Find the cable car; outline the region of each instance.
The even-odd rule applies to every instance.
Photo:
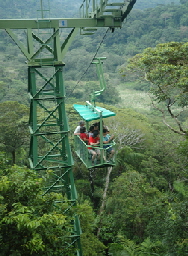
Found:
[[[115,116],[115,113],[104,108],[98,106],[94,106],[88,101],[86,101],[86,105],[82,105],[74,104],[73,106],[80,116],[86,123],[86,127],[87,131],[89,130],[89,126],[92,121],[98,121],[100,125],[100,143],[98,147],[97,147],[100,151],[100,158],[97,160],[96,158],[94,163],[92,163],[92,155],[89,153],[88,148],[97,148],[93,146],[89,145],[88,145],[81,139],[79,135],[75,135],[74,138],[75,151],[77,155],[87,168],[101,168],[105,167],[114,166],[115,164],[115,153],[113,156],[111,160],[109,162],[108,157],[108,152],[111,147],[115,148],[115,143],[113,140],[110,144],[105,144],[105,148],[104,149],[103,138],[103,119],[108,117]]]
[[[108,144],[103,145],[103,119],[108,117],[115,116],[115,113],[104,108],[97,106],[95,102],[97,96],[101,95],[101,94],[106,88],[106,83],[104,78],[103,67],[103,61],[107,57],[95,57],[91,63],[96,65],[97,74],[99,79],[100,85],[100,90],[93,92],[90,96],[90,102],[86,100],[86,105],[82,105],[74,104],[73,106],[80,116],[86,123],[86,128],[88,132],[90,122],[94,121],[98,121],[99,125],[100,137],[100,142],[99,146],[95,147],[87,144],[77,135],[74,136],[75,150],[76,154],[85,165],[88,169],[91,168],[101,168],[115,165],[115,153],[111,160],[108,159],[108,154],[111,149],[115,147],[115,141]],[[88,150],[92,148],[100,150],[100,158],[98,161],[92,162],[92,156]]]

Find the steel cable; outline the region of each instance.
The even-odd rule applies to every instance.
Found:
[[[80,82],[84,76],[86,74],[92,63],[92,62],[96,56],[105,38],[107,34],[110,29],[111,28],[108,28],[105,33],[96,51],[91,61],[86,69],[80,78],[77,82],[76,84],[71,91],[67,97],[70,97],[73,92]]]

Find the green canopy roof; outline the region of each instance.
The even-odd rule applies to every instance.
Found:
[[[100,118],[100,111],[102,115],[102,118],[106,118],[111,116],[115,116],[116,114],[113,112],[101,107],[95,106],[97,107],[93,107],[93,108],[87,105],[82,105],[74,104],[73,106],[74,108],[85,121],[89,121],[96,120]]]

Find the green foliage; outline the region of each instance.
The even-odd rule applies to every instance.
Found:
[[[116,179],[111,188],[112,190],[107,202],[106,213],[106,222],[104,219],[104,226],[101,232],[101,239],[105,240],[107,236],[104,233],[110,234],[110,227],[112,228],[113,234],[108,241],[109,251],[113,256],[120,255],[161,255],[169,255],[175,253],[174,255],[181,255],[180,252],[185,253],[188,247],[185,225],[187,201],[184,199],[187,198],[187,187],[179,182],[175,182],[174,185],[176,189],[181,194],[174,194],[161,192],[156,188],[148,184],[143,175],[133,170],[123,174]],[[111,222],[107,221],[111,218]]]
[[[1,122],[0,129],[0,145],[1,149],[12,155],[12,163],[15,164],[16,162],[16,152],[22,148],[20,147],[27,145],[28,141],[28,120],[27,122],[29,110],[26,106],[15,101],[8,101],[6,102],[0,103],[0,124]]]
[[[135,150],[141,150],[145,148],[151,141],[151,134],[152,130],[149,124],[147,117],[137,112],[132,109],[124,108],[120,109],[116,108],[111,108],[116,114],[116,116],[108,119],[109,120],[105,120],[105,124],[109,127],[110,131],[111,134],[115,134],[115,140],[117,144],[119,149],[124,147],[127,146]]]
[[[173,41],[185,41],[187,37],[188,33],[187,27],[188,23],[187,16],[187,5],[181,6],[176,4],[172,5],[170,0],[165,2],[166,5],[156,6],[159,1],[145,1],[141,2],[137,1],[136,6],[144,10],[135,9],[130,13],[128,22],[121,29],[116,29],[113,34],[109,32],[102,45],[99,52],[99,56],[106,56],[107,60],[105,63],[105,73],[109,74],[110,80],[115,78],[119,80],[118,70],[125,61],[126,63],[128,58],[140,52],[147,47],[153,47],[158,43]],[[0,86],[2,85],[2,91],[1,100],[15,100],[15,96],[19,102],[27,103],[27,98],[26,94],[27,86],[27,81],[26,66],[24,66],[25,59],[20,52],[17,46],[13,44],[11,40],[5,32],[1,30],[0,37],[0,43],[2,66]],[[67,81],[88,80],[96,81],[96,73],[91,69],[84,74],[85,71],[92,60],[97,48],[103,37],[106,29],[101,28],[92,36],[77,36],[71,46],[70,50],[64,60],[66,64],[65,69],[65,80]],[[1,17],[6,18],[20,18],[39,17],[39,1],[30,1],[26,4],[21,1],[13,1],[7,0],[6,3],[2,2],[0,8]],[[74,1],[64,1],[61,3],[57,0],[50,3],[50,13],[51,17],[73,17],[78,16],[78,13],[80,4]],[[107,103],[114,104],[115,100],[109,103],[109,99],[99,99]],[[67,31],[62,31],[62,37],[67,37]],[[26,37],[23,32],[18,34],[20,38]],[[78,99],[80,95],[76,94],[75,98]],[[82,86],[77,86],[79,92]],[[116,89],[116,84],[112,89]],[[152,7],[157,6],[154,8],[147,8]],[[4,64],[6,61],[6,67]]]
[[[102,197],[106,172],[105,169],[87,170],[76,160],[75,169],[76,183],[80,196],[80,203],[76,209],[80,216],[83,233],[81,237],[84,255],[103,255],[105,249],[107,254],[112,256],[177,255],[187,255],[188,250],[187,231],[187,141],[181,141],[175,134],[169,133],[161,123],[158,114],[151,108],[149,118],[130,109],[118,109],[108,105],[107,108],[117,113],[117,117],[104,121],[109,128],[111,133],[116,135],[116,140],[118,147],[118,160],[110,178],[110,188],[107,192],[107,204],[100,223],[96,217]],[[42,197],[43,180],[39,179],[33,172],[19,167],[8,167],[7,152],[6,148],[6,154],[2,153],[0,189],[0,244],[2,256],[7,255],[61,255],[62,241],[66,241],[71,217],[62,215],[63,208],[54,204],[54,200],[64,200],[61,195],[51,193]],[[99,56],[107,56],[107,60],[104,64],[108,90],[100,98],[100,102],[116,105],[120,102],[117,90],[119,79],[117,71],[128,58],[140,53],[147,47],[154,47],[158,44],[170,41],[186,42],[188,33],[187,1],[180,0],[184,6],[170,4],[171,0],[166,1],[167,6],[162,5],[152,9],[140,10],[136,9],[132,12],[126,24],[121,30],[117,29],[113,34],[108,34],[100,49]],[[153,90],[158,100],[162,101],[168,99],[168,94],[180,106],[185,106],[187,102],[187,82],[186,78],[187,70],[187,46],[183,43],[170,43],[148,50],[143,67],[147,64],[152,82],[157,82],[158,88]],[[68,103],[89,99],[89,95],[97,85],[96,72],[92,69],[82,78],[83,73],[90,62],[104,34],[104,29],[98,29],[94,36],[76,37],[65,60],[65,75]],[[26,97],[26,68],[21,64],[25,61],[17,48],[7,36],[5,32],[0,32],[0,38],[1,62],[0,101],[17,99],[21,103],[27,103]],[[37,8],[34,1],[8,1],[1,2],[2,17],[30,17]],[[25,128],[25,116],[18,122],[20,117],[12,110],[6,119],[3,113],[9,110],[9,106],[2,109],[1,116],[3,131],[10,132],[20,127],[20,121]],[[53,0],[51,14],[60,17],[71,17],[74,11],[78,11],[79,3],[67,0],[63,2],[65,8],[60,9],[60,3]],[[128,71],[122,81],[131,82],[135,90],[148,90],[149,82],[140,82],[143,75],[142,69],[137,70],[136,75]],[[71,133],[80,119],[76,117],[71,105],[67,105]],[[156,5],[156,0],[146,1],[137,2],[138,8],[152,7]],[[187,111],[179,116],[182,123],[187,127]],[[159,88],[162,79],[166,95],[162,94]],[[21,145],[21,150],[16,153],[24,156],[26,150]],[[73,255],[74,250],[67,251],[63,248],[63,254]],[[100,241],[94,236],[100,226]],[[80,77],[84,80],[72,91]],[[19,110],[19,105],[13,103],[13,109]],[[135,84],[134,81],[136,76],[140,77]],[[91,200],[92,208],[88,202],[84,199]],[[1,150],[5,150],[5,146],[1,145]],[[63,31],[62,38],[67,33]],[[18,36],[23,39],[23,33]],[[174,113],[178,113],[177,106]]]
[[[174,181],[187,179],[187,156],[182,154],[179,148],[181,143],[184,138],[181,138],[177,133],[172,136],[172,132],[168,130],[168,128],[163,125],[159,126],[159,124],[154,123],[153,126],[155,128],[155,132],[153,135],[153,142],[152,146],[147,148],[147,149],[144,153],[144,158],[141,163],[141,172],[144,173],[151,185],[157,187],[160,191],[164,191],[173,190],[173,185]]]
[[[179,180],[174,182],[174,186],[175,190],[179,192],[179,193],[183,195],[183,197],[187,198],[188,196],[188,185],[184,182]]]
[[[164,247],[160,241],[152,242],[149,237],[147,238],[139,245],[133,242],[132,240],[126,239],[121,235],[118,235],[118,238],[116,243],[112,243],[110,246],[109,251],[109,255],[116,256],[120,256],[118,255],[125,256],[137,256],[154,255],[158,256],[162,255]]]
[[[71,218],[62,214],[66,208],[67,204],[55,205],[53,201],[66,200],[59,194],[53,193],[42,196],[43,191],[42,188],[44,185],[44,180],[38,177],[34,171],[15,166],[0,171],[0,204],[1,208],[0,229],[0,239],[1,255],[34,255],[38,254],[43,255],[59,255],[62,251],[66,254],[73,255],[74,248],[67,249],[61,245],[69,241],[69,226]]]
[[[170,0],[153,0],[147,1],[149,0],[144,0],[141,2],[137,1],[135,5],[135,8],[143,9],[148,8],[152,8],[158,5],[164,5],[162,6],[169,4],[173,5],[174,4],[180,4],[178,3],[182,1],[180,0],[174,0],[173,2]],[[187,0],[183,0],[185,1]]]
[[[7,0],[3,2],[2,2],[0,6],[0,11],[2,19],[7,18],[11,19],[12,18],[33,18],[40,17],[40,14],[41,15],[39,11],[38,12],[36,11],[41,9],[40,2],[41,1],[33,0],[27,0],[23,3],[24,2],[20,0],[16,0],[10,1],[12,0]],[[52,17],[63,17],[69,17],[73,15],[74,14],[75,16],[75,9],[78,14],[78,9],[81,3],[79,4],[78,4],[73,1],[64,0],[62,4],[61,1],[55,0],[54,2],[50,2],[50,6],[49,7],[48,2],[44,2],[43,5],[44,5],[44,9],[49,10],[46,14],[48,18],[49,12],[50,11],[51,18]],[[69,7],[71,6],[72,8]]]
[[[128,83],[127,85],[126,83],[126,87],[137,91],[149,91],[150,87],[150,83],[146,81],[138,80],[136,80],[136,81]],[[134,78],[135,80],[135,77]]]
[[[186,5],[187,3],[187,1],[185,0],[180,0],[180,3]]]
[[[80,218],[82,230],[81,240],[82,246],[84,253],[85,256],[102,256],[105,248],[105,246],[99,241],[94,233],[96,227],[95,220],[95,216],[93,212],[92,208],[86,200],[85,202],[84,202],[78,206],[78,213],[80,216]]]
[[[123,171],[124,172],[130,170],[138,170],[140,169],[141,161],[143,160],[144,156],[143,154],[137,153],[133,150],[127,146],[125,146],[125,147],[118,151],[118,153],[116,159],[117,164],[116,167],[119,171]]]
[[[185,156],[188,157],[188,140],[186,137],[186,140],[182,141],[181,141],[179,146],[178,151]]]
[[[187,204],[185,200],[179,197],[178,193],[174,195],[166,194],[166,198],[163,196],[163,209],[161,209],[161,213],[157,215],[154,215],[152,221],[148,224],[147,231],[150,235],[151,239],[154,240],[159,239],[159,236],[163,237],[162,241],[165,247],[165,251],[171,254],[175,253],[175,255],[184,255],[188,248],[186,233],[185,221],[186,215],[186,210]]]
[[[188,104],[186,100],[187,96],[187,82],[185,74],[187,73],[187,64],[186,57],[188,45],[187,43],[180,43],[170,42],[172,43],[160,44],[154,48],[150,48],[146,49],[143,53],[135,56],[130,62],[129,67],[134,70],[142,71],[144,76],[154,85],[153,92],[156,97],[159,101],[163,101],[167,100],[172,99],[172,102],[176,102],[178,104],[184,106]]]
[[[137,55],[131,59],[128,68],[137,73],[143,76],[143,78],[151,82],[151,92],[154,96],[154,100],[158,102],[163,102],[168,113],[174,120],[176,126],[172,127],[173,126],[167,125],[175,132],[177,132],[182,135],[186,135],[186,130],[181,122],[180,114],[188,104],[188,95],[187,90],[188,84],[188,80],[186,77],[186,73],[188,72],[187,63],[187,53],[188,43],[180,43],[172,42],[170,43],[160,44],[153,48],[149,48],[145,49],[143,53]],[[161,111],[165,119],[164,109]]]
[[[117,89],[113,86],[109,86],[98,98],[97,96],[97,101],[100,102],[104,103],[105,104],[115,105],[116,104],[121,104],[121,98]]]
[[[16,166],[10,167],[7,166],[5,170],[1,168],[0,173],[0,239],[1,255],[38,255],[38,254],[46,256],[65,254],[66,255],[75,255],[74,248],[66,245],[71,243],[70,237],[72,216],[72,211],[70,208],[68,216],[65,212],[68,206],[66,199],[60,194],[54,192],[43,195],[43,188],[45,184],[45,179],[48,175],[41,178],[32,170],[27,169]],[[74,210],[80,216],[82,231],[81,240],[84,251],[84,255],[88,256],[92,255],[103,255],[105,247],[97,238],[94,233],[95,225],[95,216],[91,207],[88,202],[85,201],[79,204]],[[2,168],[3,157],[0,161]],[[64,203],[55,203],[61,201]]]
[[[115,222],[116,230],[122,231],[130,239],[135,239],[141,241],[145,237],[144,230],[147,224],[148,220],[151,216],[155,210],[155,204],[160,193],[157,189],[150,186],[144,179],[142,175],[135,171],[128,171],[127,173],[123,173],[120,177],[117,178],[112,187],[112,196],[108,200],[107,207],[107,211],[112,214]],[[120,207],[121,205],[121,211],[119,207]]]
[[[69,97],[75,97],[74,102],[79,99],[81,101],[86,101],[91,99],[91,94],[95,92],[96,91],[100,90],[99,83],[99,81],[97,81],[83,82],[77,85],[73,81],[68,83],[67,84],[66,89],[67,87],[67,99],[69,103]],[[96,101],[99,102],[106,104],[112,104],[110,105],[116,104],[121,102],[121,98],[119,95],[118,91],[115,86],[111,85],[109,85],[105,91],[100,95],[96,97]]]

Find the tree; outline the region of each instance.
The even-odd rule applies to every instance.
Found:
[[[146,180],[144,175],[135,171],[129,171],[116,178],[111,187],[111,194],[107,201],[106,212],[103,219],[103,225],[101,229],[100,235],[104,243],[108,243],[109,252],[113,255],[128,255],[132,256],[149,255],[184,255],[187,251],[188,245],[186,237],[187,225],[186,219],[187,213],[187,204],[188,188],[185,180],[178,180],[174,182],[174,193],[161,191],[161,192],[155,187],[150,185]]]
[[[27,144],[29,138],[28,127],[28,120],[27,122],[29,111],[28,107],[15,101],[5,101],[7,102],[0,103],[0,146],[2,150],[4,150],[12,155],[12,163],[15,164],[16,162],[16,153],[23,145]]]
[[[188,68],[188,43],[171,42],[171,43],[158,44],[155,48],[148,48],[143,51],[143,53],[135,55],[130,61],[127,67],[130,70],[134,71],[141,79],[145,79],[151,82],[151,92],[154,96],[153,101],[153,105],[162,113],[164,122],[173,132],[178,133],[182,135],[186,135],[187,133],[186,127],[184,127],[182,121],[183,113],[187,113],[188,97],[188,80],[187,76]],[[174,126],[167,122],[166,117],[167,112],[176,124]],[[161,103],[156,106],[154,102]]]
[[[68,241],[68,236],[69,232],[68,230],[71,217],[62,215],[62,212],[65,210],[62,205],[55,206],[54,201],[57,200],[63,200],[62,194],[50,193],[42,197],[44,183],[44,179],[39,178],[33,170],[23,168],[16,166],[8,167],[0,170],[0,204],[1,208],[0,221],[0,242],[1,254],[2,256],[9,255],[15,256],[22,255],[59,255],[62,251],[62,241]],[[67,249],[63,248],[65,255],[73,255],[74,248]]]
[[[81,242],[84,256],[102,256],[104,251],[105,247],[101,241],[96,237],[95,232],[96,226],[95,215],[92,208],[89,203],[88,201],[83,201],[85,202],[79,204],[78,207],[78,213],[80,217],[82,232],[83,232],[81,236]]]
[[[145,237],[145,228],[149,219],[154,212],[154,202],[156,203],[159,197],[160,197],[160,193],[158,189],[150,186],[150,184],[145,181],[144,175],[141,174],[135,171],[129,171],[120,175],[115,181],[112,186],[112,193],[107,202],[107,212],[111,213],[114,219],[114,226],[118,232],[122,231],[129,239],[135,239],[138,241],[142,242]]]
[[[180,0],[180,3],[186,5],[187,3],[187,1],[185,0]]]
[[[45,180],[50,178],[52,171],[43,174],[43,178],[39,177],[35,171],[20,167],[15,165],[11,167],[6,165],[3,159],[0,159],[0,240],[1,256],[12,256],[29,255],[34,256],[38,255],[45,256],[60,255],[71,256],[75,255],[75,248],[72,247],[71,233],[72,227],[71,222],[73,217],[73,213],[71,207],[67,213],[68,204],[62,194],[53,192],[43,195],[44,192]],[[97,238],[93,233],[95,227],[94,220],[95,216],[91,206],[86,201],[74,207],[74,215],[76,210],[80,216],[82,231],[81,240],[84,251],[84,255],[88,256],[92,255],[97,256],[101,254],[105,247]]]
[[[152,130],[148,122],[148,121],[147,117],[131,109],[129,109],[115,108],[110,106],[106,106],[107,108],[115,112],[117,116],[104,120],[104,124],[108,126],[110,130],[110,134],[114,134],[115,136],[115,141],[117,144],[117,148],[120,149],[126,146],[136,150],[141,150],[148,146],[147,144],[150,143]]]

